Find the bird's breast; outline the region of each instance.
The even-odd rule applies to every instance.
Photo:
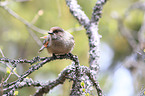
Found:
[[[72,39],[73,40],[67,39],[54,39],[56,40],[52,40],[52,42],[50,46],[51,47],[47,47],[49,48],[47,49],[49,53],[59,54],[63,54],[68,53],[73,49],[74,44],[74,40]]]

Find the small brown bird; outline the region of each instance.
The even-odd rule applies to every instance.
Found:
[[[74,46],[74,37],[68,32],[63,30],[62,28],[58,27],[52,27],[48,33],[48,35],[40,38],[46,39],[43,41],[43,45],[40,49],[39,52],[40,52],[45,48],[47,48],[48,52],[54,54],[62,55],[68,53],[70,53],[72,50]]]

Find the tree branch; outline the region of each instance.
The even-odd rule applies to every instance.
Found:
[[[119,28],[121,35],[122,33],[122,36],[126,38],[129,44],[132,48],[134,51],[135,51],[137,47],[137,43],[131,33],[130,30],[127,29],[123,24],[123,20],[120,18],[117,19],[118,23],[118,30]]]
[[[103,6],[107,0],[99,0],[97,1],[95,6],[94,7],[91,20],[89,20],[89,19],[84,12],[85,11],[82,11],[80,6],[78,5],[76,0],[66,0],[66,3],[70,10],[70,11],[72,14],[78,21],[86,30],[86,33],[88,37],[90,50],[89,51],[90,59],[89,57],[90,69],[92,70],[92,74],[95,76],[95,80],[97,80],[97,74],[99,67],[99,63],[98,63],[100,55],[100,48],[99,50],[100,45],[100,41],[101,35],[99,35],[98,31],[98,27],[99,19],[100,19],[103,7]],[[88,88],[85,90],[89,90],[89,88],[90,84],[88,84],[89,80],[86,80],[88,79],[84,77],[85,79],[84,81],[86,85],[89,85],[85,88]]]
[[[87,67],[83,66],[83,70],[84,70],[86,74],[89,78],[93,84],[93,85],[96,89],[98,94],[98,96],[104,96],[103,93],[102,89],[100,87],[99,83],[95,80],[95,76],[92,75],[94,74],[92,74],[90,69]]]
[[[99,63],[98,63],[100,56],[100,48],[99,50],[100,46],[100,38],[102,37],[98,32],[98,27],[99,19],[100,19],[103,7],[103,6],[107,0],[98,0],[96,3],[96,5],[94,7],[91,20],[90,23],[90,27],[86,29],[88,31],[86,32],[88,36],[90,49],[89,52],[90,56],[89,60],[90,62],[90,66],[91,70],[95,70],[93,71],[97,72],[99,68]]]
[[[90,54],[90,69],[86,67],[85,70],[83,67],[79,65],[79,61],[77,56],[73,56],[72,54],[60,55],[59,55],[55,57],[35,57],[34,59],[30,60],[21,59],[19,60],[13,60],[6,58],[0,58],[0,61],[12,63],[14,67],[19,63],[25,63],[32,64],[37,63],[29,68],[29,70],[28,70],[15,81],[10,83],[5,84],[1,84],[0,87],[2,86],[5,90],[3,91],[7,91],[7,94],[10,95],[18,88],[22,88],[24,86],[18,86],[18,84],[20,84],[25,81],[25,78],[36,70],[37,70],[41,67],[48,62],[58,59],[69,59],[75,62],[73,63],[72,64],[72,69],[70,69],[66,68],[57,79],[49,83],[41,88],[35,95],[36,96],[40,96],[45,93],[50,92],[48,91],[59,84],[63,84],[63,83],[67,77],[65,76],[71,76],[73,81],[72,89],[70,95],[71,96],[78,96],[82,95],[81,85],[81,80],[84,73],[83,74],[82,69],[86,71],[85,74],[90,78],[85,80],[86,83],[91,80],[92,84],[96,89],[98,93],[98,96],[102,96],[103,94],[98,82],[97,83],[96,73],[98,72],[99,66],[98,59],[99,61],[100,52],[99,48],[101,35],[99,35],[98,30],[98,26],[99,20],[101,17],[103,6],[107,0],[99,0],[97,1],[95,6],[94,7],[91,20],[89,20],[89,19],[84,12],[85,11],[82,11],[80,6],[78,5],[76,0],[66,0],[66,3],[70,9],[70,11],[72,14],[78,21],[86,30],[86,34],[88,35],[89,44],[90,48],[89,52]],[[3,8],[10,14],[20,21],[22,22],[28,27],[38,32],[43,33],[44,31],[31,24],[27,21],[22,18],[17,14],[6,6],[4,6],[0,5]],[[34,83],[30,83],[29,85],[34,86],[38,86],[42,84],[32,82]],[[26,86],[29,84],[23,84]]]
[[[55,57],[51,56],[53,57],[41,57],[43,58],[35,57],[34,59],[30,60],[12,60],[4,58],[0,58],[0,61],[7,62],[17,62],[26,63],[24,62],[28,63],[32,63],[33,61],[33,63],[37,61],[43,60],[43,61],[34,65],[29,68],[29,70],[28,70],[15,81],[10,83],[4,84],[3,85],[1,84],[0,86],[4,86],[2,87],[6,89],[3,91],[6,91],[11,90],[11,91],[8,92],[13,92],[12,89],[13,90],[17,89],[18,85],[18,83],[23,81],[26,77],[36,70],[37,70],[41,67],[48,62],[59,59],[69,59],[75,62],[75,67],[74,65],[75,69],[76,73],[75,71],[75,77],[73,78],[76,78],[75,80],[80,80],[78,79],[77,78],[79,78],[79,63],[78,58],[70,53],[68,54],[62,55],[58,55]],[[80,90],[79,87],[78,90]]]
[[[97,4],[94,6],[91,20],[91,23],[96,23],[97,26],[99,21],[99,20],[101,17],[103,6],[106,2],[108,0],[99,0],[95,3]]]
[[[62,71],[60,76],[55,80],[51,82],[50,82],[44,86],[40,89],[39,90],[38,92],[33,95],[36,96],[41,96],[45,93],[47,93],[56,86],[60,84],[63,84],[65,82],[66,78],[66,76],[67,76],[73,71],[69,69],[64,69],[66,70]]]
[[[73,78],[73,83],[71,91],[70,96],[80,96],[82,94],[81,89],[81,71],[79,61],[77,56],[76,56],[73,61],[75,61],[74,65],[72,62],[72,66],[74,66],[74,72],[75,72],[72,78]]]
[[[0,7],[4,9],[11,15],[15,18],[23,23],[29,28],[33,29],[33,30],[42,34],[44,34],[48,31],[47,30],[43,30],[37,27],[30,23],[26,20],[21,17],[16,13],[5,5],[1,5],[0,3]]]
[[[90,20],[89,19],[84,12],[83,10],[82,12],[80,5],[79,6],[76,0],[66,0],[66,3],[70,10],[70,11],[72,14],[78,21],[81,25],[85,27],[86,30],[89,25]]]

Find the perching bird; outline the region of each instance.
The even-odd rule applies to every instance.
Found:
[[[52,27],[48,33],[48,35],[40,38],[44,38],[45,40],[43,41],[43,45],[40,49],[39,52],[40,52],[45,48],[47,48],[48,52],[52,54],[56,54],[61,55],[66,54],[71,52],[74,46],[74,37],[68,32],[63,30],[62,28],[58,27]]]

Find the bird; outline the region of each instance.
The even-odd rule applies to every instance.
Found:
[[[39,37],[46,40],[43,41],[43,44],[39,51],[39,52],[44,51],[42,50],[46,48],[49,53],[54,55],[58,54],[56,55],[63,55],[68,53],[72,53],[71,52],[73,49],[75,43],[73,35],[70,34],[70,33],[59,27],[54,27],[50,28],[50,31],[48,31],[48,35],[43,37]]]

